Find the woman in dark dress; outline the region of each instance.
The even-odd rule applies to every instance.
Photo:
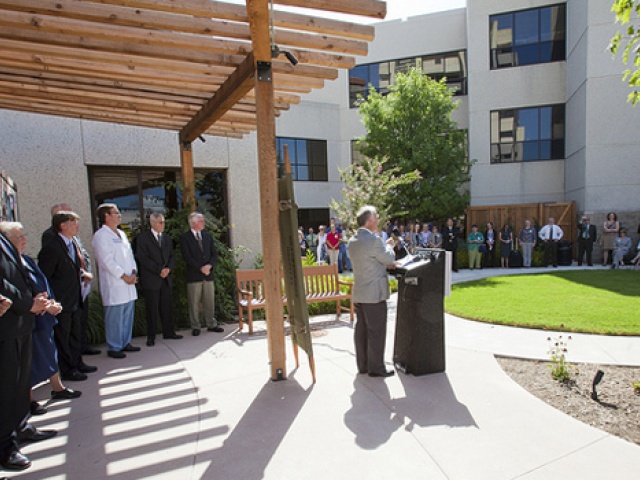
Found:
[[[483,261],[484,263],[483,267],[495,267],[495,254],[497,239],[497,234],[491,222],[487,222],[486,227],[487,227],[484,233],[485,245],[486,250]]]
[[[503,229],[499,233],[500,245],[501,267],[504,268],[509,268],[509,255],[512,249],[513,236],[508,224],[504,224]]]

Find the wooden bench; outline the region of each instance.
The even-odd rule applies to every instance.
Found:
[[[340,316],[341,311],[346,311],[350,313],[350,320],[354,321],[354,306],[351,300],[351,283],[339,280],[337,265],[317,266],[303,267],[303,280],[307,303],[336,301],[336,316]],[[266,304],[264,296],[264,270],[236,270],[240,330],[242,331],[244,324],[244,311],[247,311],[247,322],[249,326],[249,333],[253,334],[253,311],[265,308]],[[287,305],[287,300],[284,287],[282,270],[280,274],[282,289],[283,306]],[[340,292],[340,285],[349,286],[349,293]],[[350,307],[342,307],[341,302],[345,299],[349,300]]]

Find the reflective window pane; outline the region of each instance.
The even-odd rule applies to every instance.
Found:
[[[529,108],[527,109],[520,109],[518,116],[518,131],[517,140],[522,141],[539,140],[539,109],[535,108]]]
[[[496,15],[491,17],[490,22],[490,44],[491,48],[510,47],[513,41],[513,14],[505,14],[503,15]]]
[[[513,41],[514,45],[525,45],[539,42],[539,9],[524,11],[515,13],[514,17],[514,39]]]

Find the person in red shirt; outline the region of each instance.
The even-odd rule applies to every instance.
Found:
[[[341,237],[341,233],[338,232],[335,223],[331,223],[330,230],[326,235],[326,246],[328,254],[329,260],[330,265],[337,264],[339,256],[339,249]],[[338,269],[341,270],[341,268]]]

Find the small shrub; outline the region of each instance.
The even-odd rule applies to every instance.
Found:
[[[570,383],[572,375],[577,374],[577,368],[567,361],[566,357],[568,352],[567,346],[569,341],[571,340],[571,336],[568,336],[566,342],[561,335],[558,337],[553,339],[550,337],[546,338],[551,344],[548,352],[551,357],[551,362],[549,365],[550,372],[553,379],[561,383]]]
[[[636,395],[640,395],[640,381],[636,381],[638,382],[633,382],[632,386]]]
[[[315,266],[316,264],[316,258],[312,251],[309,249],[307,249],[306,254],[302,259],[302,265],[305,266]]]

